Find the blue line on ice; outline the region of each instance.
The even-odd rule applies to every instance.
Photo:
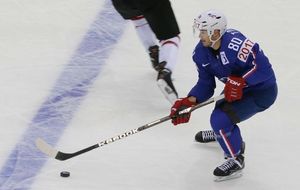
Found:
[[[0,174],[0,190],[10,190],[15,189],[22,190],[26,190],[30,189],[35,177],[39,172],[46,162],[47,158],[35,148],[34,142],[37,137],[41,137],[54,146],[58,141],[74,114],[79,105],[84,98],[93,82],[97,78],[111,51],[122,35],[125,23],[121,17],[116,13],[111,4],[110,1],[106,1],[102,11],[99,14],[66,67],[61,74],[46,100],[41,106],[31,122],[28,128],[14,148],[1,169]]]

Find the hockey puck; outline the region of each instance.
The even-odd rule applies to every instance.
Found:
[[[70,172],[66,171],[62,171],[60,174],[61,177],[69,177],[70,176]]]

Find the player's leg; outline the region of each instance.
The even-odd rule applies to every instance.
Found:
[[[150,26],[157,38],[160,42],[159,61],[158,65],[154,68],[159,72],[157,79],[158,85],[165,96],[172,104],[178,98],[178,94],[173,84],[171,76],[175,66],[177,62],[179,43],[180,43],[179,35],[180,31],[173,11],[169,0],[156,0],[154,4],[153,0],[149,11],[144,11],[144,15]]]
[[[220,181],[229,179],[239,177],[241,176],[241,172],[244,167],[244,156],[241,151],[243,142],[239,127],[235,124],[241,121],[241,115],[245,119],[249,118],[258,112],[258,108],[252,96],[244,97],[242,100],[231,103],[224,102],[215,108],[211,115],[210,122],[212,127],[214,131],[218,142],[223,150],[225,155],[228,159],[214,170],[214,175],[218,178],[215,180]]]
[[[124,0],[112,0],[112,3],[114,7],[121,16],[126,20],[131,19],[137,16],[142,15],[142,13],[132,1]]]
[[[148,12],[144,12],[145,17],[160,43],[159,62],[166,62],[166,65],[164,67],[172,71],[177,63],[178,51],[179,46],[180,42],[179,33],[180,35],[179,27],[169,0],[160,0],[151,6]]]
[[[227,114],[219,108],[215,108],[211,115],[210,122],[215,134],[217,140],[221,146],[225,154],[230,157],[236,157],[239,153],[241,149],[242,143],[242,139],[239,127],[231,121]]]
[[[244,167],[244,156],[241,152],[243,142],[239,127],[234,123],[231,120],[225,112],[219,108],[217,108],[212,112],[210,120],[211,125],[215,133],[218,142],[223,150],[225,155],[228,159],[214,170],[214,175],[218,178],[215,180],[220,181],[226,179],[238,177],[240,176],[241,171]]]
[[[265,110],[273,104],[276,98],[277,94],[277,86],[275,85],[267,89],[255,91],[256,92],[245,93],[243,99],[232,103],[228,103],[224,101],[217,103],[216,107],[212,113],[211,118],[211,125],[216,135],[217,139],[225,154],[229,159],[224,163],[215,169],[214,174],[222,179],[227,176],[231,177],[235,177],[244,167],[243,143],[239,127],[236,124],[247,119],[251,117],[257,113]]]
[[[149,54],[153,69],[154,68],[156,68],[159,63],[159,51],[158,40],[157,40],[155,35],[149,25],[147,21],[144,17],[143,15],[141,15],[131,18],[132,21],[134,25],[139,38],[148,54]]]
[[[112,2],[115,8],[124,19],[128,20],[132,20],[133,23],[136,29],[138,36],[146,50],[148,51],[149,48],[153,46],[157,45],[157,40],[155,36],[146,19],[145,19],[141,10],[139,10],[138,5],[133,1],[116,0],[112,0]]]
[[[147,21],[144,17],[142,11],[137,7],[140,7],[140,2],[132,0],[126,0],[128,1],[120,0],[112,0],[112,2],[115,8],[124,19],[132,21],[135,27],[137,34],[145,49],[148,54],[149,54],[152,65],[154,68],[158,65],[159,61],[159,50],[158,41],[154,33],[150,27]]]

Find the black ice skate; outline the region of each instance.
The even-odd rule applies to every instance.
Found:
[[[216,176],[215,181],[218,182],[237,178],[242,176],[242,171],[245,165],[244,162],[244,156],[241,154],[235,158],[231,158],[227,159],[224,163],[216,168],[213,173]]]
[[[172,104],[177,100],[178,96],[177,92],[172,82],[171,75],[172,73],[169,69],[165,68],[164,68],[159,70],[157,79],[157,83],[160,89],[164,95],[169,101]],[[161,65],[161,66],[166,64],[166,62],[163,62],[159,64]]]
[[[153,68],[157,71],[161,70],[160,69],[159,64],[159,47],[160,46],[157,45],[149,47],[149,54],[152,65]]]
[[[195,141],[202,143],[204,143],[215,142],[216,140],[216,136],[213,130],[204,130],[206,131],[201,131],[196,134],[195,137]]]

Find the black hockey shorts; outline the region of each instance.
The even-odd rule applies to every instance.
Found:
[[[114,7],[117,11],[123,18],[127,20],[127,19],[131,19],[137,16],[143,15],[143,14],[137,7],[135,2],[130,0],[112,0],[112,3]]]
[[[114,6],[124,19],[131,19],[134,17],[142,15],[144,16],[151,28],[155,34],[158,40],[165,40],[177,36],[180,32],[179,27],[169,0],[112,0]]]
[[[144,12],[144,16],[148,22],[151,28],[155,34],[158,40],[164,40],[177,36],[180,32],[179,27],[174,14],[173,10],[169,1],[170,0],[159,0],[152,8],[147,11]]]

